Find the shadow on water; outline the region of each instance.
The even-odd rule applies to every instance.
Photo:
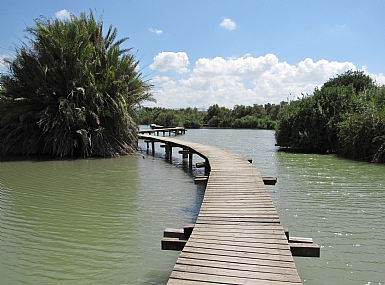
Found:
[[[194,177],[204,175],[204,168],[197,168],[195,165],[196,162],[201,162],[205,160],[199,156],[195,155],[193,159],[194,163],[191,168],[189,165],[188,159],[182,159],[180,154],[177,155],[178,148],[173,148],[173,155],[171,160],[166,160],[165,157],[164,150],[162,153],[162,149],[158,149],[152,154],[151,150],[149,150],[144,147],[138,150],[143,159],[156,159],[168,164],[173,167],[182,171],[186,174],[188,179],[189,183],[194,183]],[[184,207],[184,211],[187,215],[192,216],[191,223],[195,223],[200,210],[201,205],[204,197],[205,189],[205,184],[197,184],[194,186],[196,189],[196,199],[194,204],[189,207]]]

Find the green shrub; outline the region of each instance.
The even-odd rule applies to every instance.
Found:
[[[120,49],[120,45],[128,38],[115,41],[117,30],[110,26],[105,36],[103,34],[103,22],[95,20],[91,11],[89,17],[84,13],[78,18],[71,14],[71,20],[45,19],[35,20],[35,27],[27,27],[30,42],[30,46],[25,45],[17,49],[15,60],[8,60],[9,74],[1,76],[0,127],[0,140],[3,154],[27,155],[32,154],[45,154],[60,157],[116,156],[133,152],[137,145],[137,126],[132,119],[136,106],[147,100],[154,100],[150,92],[152,86],[147,83],[137,69],[139,63],[128,49]]]

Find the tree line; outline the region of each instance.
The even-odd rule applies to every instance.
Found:
[[[277,118],[282,102],[280,105],[270,104],[260,105],[255,104],[252,106],[236,105],[231,109],[225,107],[221,107],[217,104],[210,106],[207,110],[203,111],[191,107],[179,109],[152,108],[146,107],[140,109],[137,113],[137,123],[144,125],[156,124],[164,126],[183,126],[187,128],[199,128],[203,127],[222,128],[276,129]]]

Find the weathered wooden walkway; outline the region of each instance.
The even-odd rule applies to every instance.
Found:
[[[296,268],[284,230],[280,222],[278,214],[267,191],[259,171],[243,157],[237,154],[211,146],[194,143],[167,137],[158,137],[146,135],[138,135],[145,140],[164,142],[168,147],[180,147],[187,151],[203,156],[209,164],[210,170],[204,197],[195,226],[175,265],[167,284],[171,285],[198,284],[302,284]]]

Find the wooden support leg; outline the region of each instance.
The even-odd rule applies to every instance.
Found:
[[[189,168],[192,168],[193,160],[193,153],[190,152],[189,155]]]
[[[184,150],[179,151],[179,154],[182,154],[182,158],[185,159],[189,158],[188,157],[188,154],[191,152],[187,149],[182,149]]]
[[[167,160],[171,160],[172,158],[172,146],[170,144],[166,144],[160,147],[164,147],[165,149],[165,159]]]
[[[210,173],[211,169],[210,165],[208,160],[206,158],[205,162],[207,166],[205,168],[205,174],[208,175]]]
[[[169,158],[169,147],[166,143],[166,145],[164,145],[165,149],[165,159],[168,160]]]

